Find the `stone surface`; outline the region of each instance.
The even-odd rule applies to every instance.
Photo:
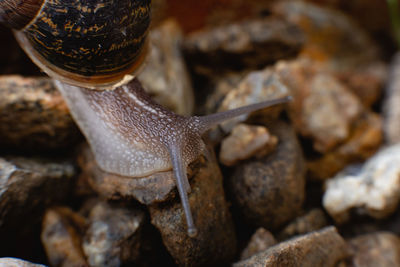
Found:
[[[328,227],[321,230],[283,242],[253,256],[248,259],[234,264],[233,267],[250,266],[254,267],[263,266],[312,266],[319,267],[332,266],[337,266],[340,260],[345,259],[348,255],[346,243],[334,227]]]
[[[349,247],[353,255],[349,266],[356,267],[372,267],[376,266],[385,267],[400,266],[400,240],[397,235],[389,232],[378,232],[374,233],[358,236],[353,238],[348,241]]]
[[[25,78],[21,76],[13,75],[8,76],[0,76],[0,147],[5,148],[17,148],[23,150],[40,150],[66,148],[77,142],[80,138],[79,131],[72,119],[70,115],[67,107],[59,92],[54,87],[50,79],[46,78]]]
[[[13,158],[7,159],[0,158],[0,232],[7,234],[7,229],[22,229],[30,226],[26,225],[26,220],[32,220],[33,224],[33,218],[39,218],[46,207],[62,201],[68,198],[75,180],[73,178],[76,173],[75,167],[69,162],[55,162],[47,160],[39,160],[20,158]],[[20,219],[25,217],[25,221]]]
[[[245,260],[258,253],[268,249],[277,243],[273,235],[267,230],[263,228],[259,228],[252,236],[249,242],[246,247],[242,252],[240,258],[241,260]]]
[[[326,63],[332,68],[337,70],[352,69],[355,67],[363,67],[379,59],[379,52],[377,47],[363,30],[352,20],[341,12],[332,9],[321,7],[317,5],[303,1],[277,1],[273,8],[273,12],[282,16],[290,22],[302,29],[305,35],[306,41],[300,55]]]
[[[271,63],[279,59],[291,57],[297,54],[303,42],[303,37],[298,28],[278,18],[268,18],[239,22],[221,26],[192,33],[185,38],[184,47],[184,52],[191,66],[198,72],[204,74],[215,75],[215,72],[221,72],[229,70],[239,70],[247,68],[259,68]]]
[[[231,217],[224,194],[224,190],[222,184],[222,176],[216,161],[215,156],[208,152],[197,161],[195,163],[193,176],[191,182],[191,192],[188,196],[191,210],[193,214],[194,222],[199,232],[196,237],[190,238],[187,233],[187,228],[184,213],[178,195],[171,201],[158,204],[154,204],[150,206],[151,223],[160,231],[164,243],[170,253],[178,265],[183,266],[216,266],[228,263],[233,257],[236,251],[236,238]]]
[[[393,61],[390,67],[390,74],[388,79],[385,93],[385,97],[383,106],[384,112],[384,120],[383,129],[385,137],[385,142],[389,144],[394,144],[400,142],[400,105],[399,107],[400,99],[400,53],[398,53],[393,57]]]
[[[364,113],[355,123],[354,128],[348,140],[328,153],[319,157],[315,157],[308,159],[307,165],[308,169],[308,177],[317,180],[323,180],[331,177],[348,165],[348,164],[355,163],[366,160],[378,150],[383,139],[382,128],[382,120],[377,114],[371,113]]]
[[[35,264],[30,262],[15,258],[11,258],[5,257],[4,258],[0,258],[0,266],[9,267],[45,267],[45,265],[39,264]]]
[[[82,147],[78,162],[81,168],[82,172],[78,179],[81,187],[88,187],[95,192],[104,198],[117,200],[118,199],[135,199],[144,204],[151,204],[151,203],[164,201],[169,197],[171,192],[175,187],[175,180],[172,171],[161,172],[145,177],[131,178],[109,173],[102,171],[98,166],[88,145],[86,144]],[[189,165],[188,170],[190,180],[192,170],[191,165]],[[83,188],[83,191],[88,189],[87,188]]]
[[[338,145],[349,137],[352,125],[360,117],[363,107],[359,100],[325,68],[320,64],[307,60],[296,60],[289,62],[281,62],[277,64],[276,71],[284,84],[288,87],[294,99],[289,105],[289,113],[294,126],[301,135],[307,138],[311,139],[314,149],[320,153],[326,152]]]
[[[375,218],[383,218],[388,216],[394,212],[398,205],[400,198],[400,145],[396,145],[385,148],[368,160],[358,174],[346,173],[346,170],[326,182],[326,191],[323,197],[323,204],[328,213],[339,223],[347,221],[350,217],[350,212],[354,210],[361,214],[366,214]]]
[[[228,179],[232,197],[234,198],[235,206],[240,212],[248,223],[258,226],[262,226],[268,229],[276,228],[287,222],[296,216],[301,209],[304,198],[304,188],[305,184],[303,155],[292,127],[285,123],[280,121],[274,121],[268,127],[271,133],[279,138],[279,142],[275,150],[270,154],[260,159],[254,160],[241,164],[236,165],[232,174]]]
[[[276,75],[271,69],[267,68],[261,71],[254,71],[245,76],[236,87],[232,87],[218,106],[218,111],[224,111],[252,104],[287,96],[290,94],[289,89],[283,84],[278,75]],[[283,105],[278,105],[273,107],[255,112],[253,112],[263,118],[267,121],[272,118],[276,118],[285,106]],[[220,124],[221,129],[226,132],[230,132],[237,123],[245,121],[250,115],[243,115]]]
[[[266,127],[262,126],[256,126],[244,124],[238,124],[233,129],[230,135],[223,140],[221,146],[219,157],[220,162],[226,166],[230,166],[234,165],[241,160],[245,160],[254,156],[259,157],[264,156],[269,153],[273,151],[278,141],[276,137],[271,135]]]
[[[152,96],[155,101],[179,114],[186,115],[191,115],[194,105],[193,91],[190,79],[183,57],[181,50],[181,45],[183,41],[182,33],[178,24],[172,20],[167,20],[157,27],[151,30],[149,36],[149,53],[144,66],[138,75],[139,79],[148,93]]]
[[[113,206],[104,202],[99,202],[94,205],[89,214],[88,221],[88,227],[83,240],[83,250],[88,262],[92,266],[109,266],[132,265],[141,257],[141,229],[144,222],[144,213],[138,209]]]
[[[302,216],[298,217],[290,223],[279,233],[278,237],[280,240],[284,240],[294,236],[299,235],[305,234],[310,232],[318,230],[328,225],[327,219],[324,213],[321,209],[316,208],[316,209],[311,210]]]
[[[89,266],[87,263],[81,247],[83,233],[84,233],[86,220],[83,217],[66,207],[59,207],[57,208],[53,208],[46,211],[43,221],[43,226],[41,236],[42,243],[45,249],[48,260],[51,266],[69,267],[70,266]]]

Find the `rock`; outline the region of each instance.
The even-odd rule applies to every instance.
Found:
[[[46,160],[39,160],[20,158],[14,158],[6,159],[0,158],[0,232],[5,235],[10,233],[9,229],[17,229],[21,230],[31,226],[25,223],[28,220],[32,223],[40,217],[46,207],[53,205],[67,199],[72,190],[74,182],[73,178],[77,171],[70,162],[58,162]]]
[[[258,226],[262,226],[269,229],[273,229],[278,227],[295,217],[301,208],[304,198],[304,191],[305,181],[304,172],[305,170],[302,152],[293,129],[288,124],[278,121],[274,121],[268,128],[272,134],[278,136],[279,142],[275,150],[270,154],[262,158],[236,165],[231,176],[228,180],[231,193],[237,208],[248,223]]]
[[[9,267],[45,267],[45,265],[37,264],[32,263],[30,262],[15,258],[3,257],[5,258],[0,258],[0,266]]]
[[[326,69],[321,65],[308,60],[297,60],[290,62],[281,62],[277,64],[276,70],[281,80],[289,89],[294,99],[289,105],[289,113],[294,126],[301,135],[312,140],[314,150],[324,153],[330,150],[348,138],[350,134],[352,126],[361,115],[363,107],[358,99]]]
[[[378,101],[383,87],[386,81],[386,66],[381,60],[380,52],[377,45],[373,42],[366,32],[362,29],[350,18],[341,12],[302,1],[275,1],[272,7],[272,13],[281,16],[301,29],[305,36],[305,43],[299,57],[308,58],[321,63],[326,67],[354,93],[361,99],[365,106],[369,106]],[[363,2],[362,6],[363,11],[368,7]],[[348,1],[343,6],[350,5]],[[363,54],[358,52],[363,50]]]
[[[350,266],[359,267],[371,267],[378,266],[385,267],[400,266],[400,241],[398,237],[392,233],[388,232],[377,232],[375,233],[367,234],[355,237],[349,240],[348,244],[351,251],[353,255]]]
[[[383,106],[384,112],[384,120],[383,129],[385,137],[385,142],[389,144],[394,144],[400,142],[400,119],[399,121],[400,113],[400,108],[398,104],[400,100],[400,53],[398,53],[393,57],[393,61],[390,67],[390,75],[387,83],[384,102]]]
[[[321,230],[283,242],[255,255],[246,260],[234,264],[233,267],[250,266],[254,267],[263,266],[316,266],[314,267],[336,266],[339,262],[347,257],[348,253],[346,243],[338,233],[335,227],[328,227]]]
[[[69,147],[77,142],[80,138],[79,131],[71,117],[67,107],[59,92],[56,90],[49,78],[25,78],[21,76],[13,75],[8,76],[0,76],[0,146],[3,148],[17,148],[21,150],[51,150]]]
[[[243,160],[250,158],[254,156],[260,157],[265,155],[273,151],[278,141],[276,137],[271,135],[266,127],[260,126],[255,126],[243,124],[238,124],[233,129],[230,135],[222,141],[219,157],[221,163],[227,166],[235,165],[238,161]]]
[[[259,68],[271,63],[279,59],[291,57],[297,54],[302,45],[303,37],[298,28],[278,18],[267,18],[265,19],[257,19],[234,23],[192,33],[187,36],[184,43],[184,51],[187,59],[197,72],[204,74],[215,75],[215,72],[222,72],[232,70],[240,70],[248,68]]]
[[[287,96],[290,94],[289,89],[283,84],[278,75],[277,75],[270,69],[268,68],[261,71],[255,71],[250,73],[243,78],[236,88],[233,87],[226,95],[218,107],[218,111],[224,111],[252,104]],[[266,122],[267,121],[277,117],[283,109],[284,105],[279,105],[273,107],[255,112],[256,114],[260,114]],[[243,115],[220,124],[220,128],[228,134],[237,123],[245,121],[250,115]]]
[[[241,254],[240,259],[243,260],[250,258],[250,257],[271,247],[277,243],[274,237],[270,232],[263,228],[259,228],[252,236],[248,244]]]
[[[350,216],[350,212],[354,209],[359,213],[368,215],[372,217],[380,219],[388,216],[394,212],[398,205],[400,197],[400,145],[395,145],[382,150],[367,161],[358,174],[349,174],[344,171],[326,182],[326,191],[323,197],[323,203],[324,207],[334,220],[340,223],[347,221]]]
[[[51,266],[62,266],[66,267],[71,266],[88,266],[81,246],[82,238],[85,228],[85,218],[66,207],[59,207],[47,210],[43,220],[43,227],[41,237],[41,239]]]
[[[88,220],[88,227],[83,240],[83,250],[90,266],[110,266],[130,265],[135,263],[141,257],[141,229],[144,222],[144,213],[139,210],[131,208],[124,208],[116,206],[112,206],[104,202],[99,202],[91,209]]]
[[[174,199],[170,201],[149,206],[150,210],[151,222],[160,232],[164,243],[170,253],[178,265],[183,266],[216,266],[227,263],[234,257],[236,250],[236,238],[231,217],[225,197],[222,182],[222,176],[218,166],[214,155],[209,151],[197,161],[195,163],[193,176],[191,182],[191,192],[188,196],[191,210],[193,214],[194,222],[198,230],[197,236],[193,238],[188,236],[185,218],[181,203],[177,195]]]
[[[138,75],[139,79],[148,93],[152,96],[155,101],[179,114],[186,115],[191,115],[194,107],[194,102],[193,91],[189,75],[181,51],[181,45],[183,41],[182,33],[178,24],[172,20],[167,20],[158,27],[149,32],[149,54],[146,60],[145,65]]]
[[[175,180],[172,171],[169,171],[156,173],[146,177],[126,177],[102,171],[98,166],[88,145],[86,144],[82,147],[78,162],[82,170],[82,174],[79,177],[79,182],[82,188],[86,186],[104,198],[116,200],[122,199],[126,200],[131,199],[135,199],[142,203],[147,205],[156,202],[164,201],[169,197],[171,192],[175,187]],[[191,165],[189,165],[188,170],[190,180]]]
[[[300,55],[326,63],[332,68],[337,70],[350,69],[367,66],[372,62],[378,61],[380,57],[378,48],[361,28],[348,17],[341,12],[302,1],[277,1],[273,8],[273,13],[281,16],[301,29],[304,33],[306,40]]]
[[[280,240],[284,240],[297,235],[300,235],[315,231],[327,226],[327,219],[325,215],[321,209],[316,208],[311,210],[307,213],[297,218],[286,226],[278,235]]]
[[[377,114],[371,113],[364,113],[362,117],[355,122],[354,129],[351,134],[351,135],[347,141],[323,156],[309,159],[307,163],[308,171],[308,178],[316,180],[324,180],[333,176],[349,164],[363,161],[367,159],[376,152],[379,148],[383,138],[382,131],[382,120]]]

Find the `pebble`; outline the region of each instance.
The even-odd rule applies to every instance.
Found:
[[[245,160],[254,156],[261,157],[266,155],[273,151],[278,142],[277,138],[271,135],[266,127],[262,126],[256,126],[244,124],[238,124],[233,129],[230,135],[223,140],[221,146],[219,157],[221,163],[227,166],[232,166],[241,160]]]
[[[392,233],[388,232],[376,232],[372,233],[363,235],[352,238],[348,242],[350,250],[353,255],[351,259],[351,264],[348,266],[357,267],[373,267],[377,266],[384,267],[391,267],[400,266],[400,240],[398,236]]]
[[[276,244],[277,242],[272,234],[267,230],[263,228],[258,228],[255,233],[251,236],[251,238],[249,242],[241,254],[240,259],[243,260],[247,259],[256,254],[265,250],[266,250]]]
[[[305,194],[305,169],[303,155],[296,136],[292,127],[286,123],[280,121],[276,121],[267,126],[270,132],[278,137],[279,141],[274,151],[270,154],[259,159],[255,159],[251,161],[238,164],[233,169],[232,175],[228,178],[229,186],[234,202],[234,208],[238,209],[244,220],[251,225],[261,226],[269,229],[273,229],[281,226],[295,217],[301,209]]]
[[[338,233],[335,227],[328,227],[319,231],[313,232],[278,244],[245,260],[233,264],[234,267],[250,266],[254,267],[271,266],[304,266],[323,267],[336,266],[340,261],[345,259],[348,255],[346,243],[342,237]]]
[[[75,266],[89,266],[86,261],[81,245],[82,241],[82,235],[85,229],[86,220],[80,215],[74,212],[69,207],[58,207],[56,208],[52,208],[46,211],[43,222],[41,237],[42,243],[45,249],[47,257],[51,266],[58,266],[62,267]]]
[[[5,257],[4,258],[0,258],[0,266],[9,267],[45,267],[45,265],[40,264],[36,264],[23,260],[15,258]]]
[[[359,173],[352,174],[345,171],[326,181],[326,190],[323,196],[323,206],[336,222],[341,223],[348,221],[353,210],[360,214],[365,214],[378,219],[385,218],[394,212],[398,205],[400,198],[400,145],[395,145],[383,149],[367,161],[362,168]]]
[[[173,19],[165,21],[160,25],[149,32],[149,53],[144,66],[137,76],[142,83],[147,92],[151,95],[154,100],[169,109],[174,111],[179,114],[184,115],[191,115],[194,108],[194,101],[193,90],[190,77],[188,73],[181,49],[183,38],[182,31],[180,27]]]

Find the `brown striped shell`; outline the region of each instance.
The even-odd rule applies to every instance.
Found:
[[[135,71],[143,60],[147,33],[150,22],[150,0],[31,0],[27,1],[17,0],[11,1],[5,0],[0,2],[0,20],[7,21],[8,25],[17,29],[16,35],[21,45],[34,62],[53,78],[72,84],[88,88],[113,88],[121,82],[134,77],[129,75]],[[25,10],[29,10],[29,14],[22,14]],[[30,20],[26,18],[35,14]]]

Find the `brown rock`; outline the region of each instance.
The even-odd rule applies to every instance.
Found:
[[[55,149],[68,147],[76,143],[80,136],[79,131],[75,125],[70,115],[67,107],[59,92],[55,89],[50,79],[46,78],[26,78],[19,76],[0,76],[0,146],[8,148],[16,148],[24,150],[30,149],[37,150]]]
[[[337,232],[336,227],[328,227],[319,231],[295,238],[279,244],[257,254],[246,260],[234,264],[233,267],[250,266],[254,267],[263,266],[316,266],[314,267],[336,266],[339,261],[346,258],[348,253],[345,241],[343,239]]]
[[[170,192],[175,188],[175,180],[172,171],[161,172],[145,177],[126,177],[102,171],[98,166],[88,145],[86,143],[82,148],[81,153],[78,159],[78,163],[83,170],[79,178],[79,182],[83,187],[88,186],[99,195],[107,199],[135,199],[144,204],[149,204],[166,200],[169,196]],[[187,172],[191,172],[190,164]],[[191,177],[189,173],[189,178]]]
[[[312,179],[322,180],[331,177],[346,166],[351,163],[363,161],[371,156],[378,150],[383,138],[382,129],[382,120],[376,113],[364,113],[355,123],[349,138],[342,144],[328,153],[320,157],[309,159],[307,163],[309,177]]]
[[[238,161],[247,159],[254,156],[260,157],[265,155],[273,151],[278,141],[276,137],[271,135],[266,127],[262,126],[255,126],[243,124],[238,124],[233,129],[230,135],[223,140],[221,146],[219,157],[221,163],[227,166],[235,165]]]
[[[297,235],[300,235],[315,231],[327,226],[327,219],[325,215],[322,210],[317,208],[310,211],[302,216],[298,217],[284,228],[279,234],[279,239],[284,240]]]
[[[251,161],[235,166],[233,174],[229,179],[229,183],[233,197],[241,214],[243,214],[246,221],[251,224],[271,228],[276,228],[295,217],[301,208],[304,198],[304,188],[305,184],[303,156],[295,134],[292,128],[288,124],[278,121],[274,121],[268,128],[272,133],[278,137],[279,142],[274,152],[260,159]]]
[[[52,266],[68,267],[69,266],[89,266],[86,261],[82,250],[81,243],[82,242],[81,238],[85,228],[85,219],[78,214],[66,207],[60,207],[58,208],[49,209],[46,213],[43,220],[43,226],[41,238],[43,244],[49,261]]]
[[[301,1],[277,1],[272,10],[303,30],[306,41],[300,55],[319,61],[324,62],[334,69],[340,70],[366,66],[370,63],[379,60],[379,52],[377,47],[363,30],[347,16],[338,11],[318,6],[314,4]]]
[[[240,259],[243,260],[247,259],[254,255],[258,253],[266,250],[271,247],[277,243],[273,235],[267,230],[263,228],[259,228],[252,236],[248,244],[241,254]]]
[[[45,265],[37,264],[32,263],[30,262],[15,258],[11,258],[3,257],[5,258],[0,258],[0,266],[9,267],[45,267]]]
[[[144,222],[144,213],[139,210],[131,208],[124,208],[110,205],[104,202],[99,202],[94,206],[90,212],[88,220],[88,228],[85,234],[83,245],[83,249],[90,266],[119,266],[125,264],[133,264],[140,258],[141,236],[141,229]]]
[[[297,54],[303,42],[303,37],[298,28],[278,18],[268,18],[241,22],[192,33],[185,39],[184,48],[185,54],[190,62],[198,72],[205,74],[215,75],[215,72],[221,72],[229,70],[238,70],[248,68],[257,68],[262,67],[279,59],[291,57]]]
[[[181,203],[177,196],[174,201],[157,204],[150,205],[150,212],[152,224],[160,231],[163,241],[169,252],[178,264],[182,266],[205,266],[223,264],[228,262],[234,257],[236,246],[236,238],[231,217],[226,200],[225,200],[221,173],[212,152],[208,152],[195,163],[193,177],[191,181],[192,190],[189,196],[190,207],[193,214],[195,224],[198,230],[198,235],[193,238],[188,237],[185,218]]]
[[[41,215],[46,207],[66,199],[71,191],[74,182],[73,178],[76,172],[74,166],[68,162],[56,162],[19,158],[6,159],[0,159],[0,232],[7,233],[7,229],[22,229],[30,225],[25,223],[28,219],[32,222]]]
[[[400,241],[398,237],[392,233],[388,232],[376,232],[376,233],[361,235],[349,240],[348,244],[353,255],[350,266],[359,267],[372,267],[376,266],[385,267],[400,266]]]
[[[276,71],[281,79],[289,89],[294,97],[294,101],[289,104],[289,113],[296,130],[304,136],[312,140],[314,149],[320,152],[326,152],[338,145],[349,137],[352,125],[360,117],[363,107],[359,100],[325,68],[321,65],[308,60],[297,60],[290,62],[281,62],[276,67]]]
[[[146,90],[153,98],[157,102],[179,114],[186,115],[191,115],[194,105],[193,91],[189,75],[186,69],[185,63],[181,51],[181,45],[183,38],[181,30],[178,24],[172,20],[167,20],[158,27],[153,29],[149,35],[149,53],[144,67],[138,75],[139,80],[141,81]]]

